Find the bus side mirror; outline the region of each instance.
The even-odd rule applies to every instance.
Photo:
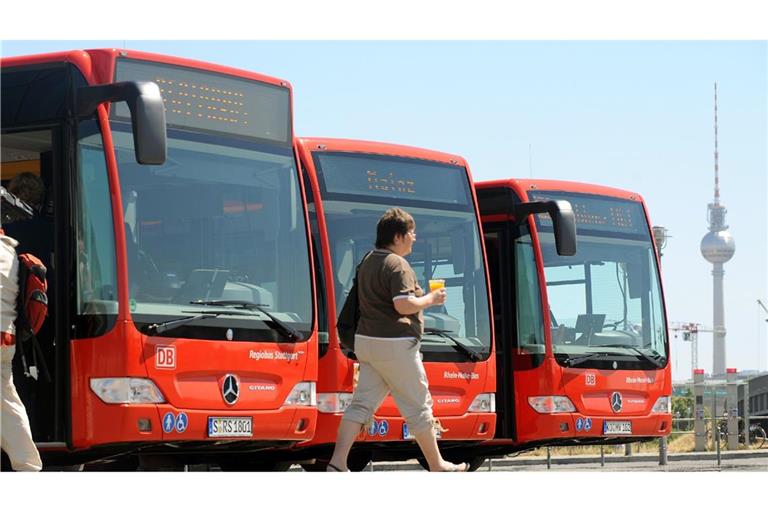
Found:
[[[153,82],[145,82],[130,81],[111,84],[78,88],[77,107],[79,117],[91,117],[100,103],[126,101],[130,110],[136,160],[141,164],[161,165],[166,162],[167,144],[165,113],[163,102],[159,87]]]
[[[556,247],[557,253],[562,256],[572,256],[576,254],[576,236],[575,217],[570,202],[563,200],[553,200],[549,201],[539,201],[520,203],[514,205],[513,210],[513,214],[520,223],[530,214],[548,213],[553,223]]]

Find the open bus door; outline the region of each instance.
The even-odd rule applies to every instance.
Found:
[[[576,237],[574,215],[569,203],[562,201],[523,201],[511,189],[503,187],[492,188],[476,187],[483,224],[484,238],[492,290],[494,323],[496,330],[497,425],[495,439],[517,441],[519,431],[532,427],[521,423],[530,419],[517,411],[525,412],[526,406],[523,394],[525,375],[545,363],[546,349],[543,321],[540,308],[539,277],[536,272],[535,257],[531,235],[527,225],[529,215],[546,214],[553,220],[558,253],[573,255],[576,251]]]
[[[68,181],[71,172],[68,147],[71,141],[77,138],[78,126],[95,116],[99,104],[108,101],[127,101],[131,110],[131,123],[136,144],[136,159],[143,163],[161,164],[165,161],[166,147],[164,109],[159,89],[154,83],[132,82],[90,87],[74,65],[67,64],[54,57],[24,64],[18,58],[3,62],[2,83],[2,183],[6,186],[21,173],[35,175],[37,183],[25,193],[42,194],[31,218],[5,224],[7,234],[20,241],[19,252],[29,252],[39,257],[47,269],[49,305],[48,317],[37,337],[42,352],[35,366],[37,374],[25,374],[19,357],[14,359],[14,372],[17,388],[25,403],[35,438],[40,449],[58,450],[66,447],[70,438],[68,398],[68,344],[59,341],[68,338],[69,311],[61,305],[69,302],[65,276],[59,269],[67,269],[71,263],[68,225],[66,219],[71,210],[68,204]]]

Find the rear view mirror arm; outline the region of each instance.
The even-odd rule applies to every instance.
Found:
[[[517,224],[523,222],[529,215],[543,213],[548,213],[553,222],[556,248],[558,254],[564,256],[573,256],[576,252],[576,239],[575,216],[570,202],[563,200],[551,200],[549,201],[536,201],[520,203],[515,204],[512,212],[516,219]]]
[[[131,115],[131,120],[136,158],[140,164],[150,164],[159,165],[164,164],[167,152],[165,111],[159,87],[154,82],[138,81],[129,81],[110,84],[82,87],[77,90],[77,116],[83,118],[92,116],[99,104],[106,102],[116,102],[125,101],[128,105]]]

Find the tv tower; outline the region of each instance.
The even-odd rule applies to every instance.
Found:
[[[715,185],[714,202],[708,204],[708,212],[709,232],[702,239],[700,249],[704,258],[713,265],[713,375],[724,375],[726,367],[724,305],[723,289],[724,271],[723,264],[731,259],[735,252],[735,241],[727,230],[728,226],[725,221],[726,208],[720,203],[719,184],[719,167],[717,109],[717,83],[714,83],[714,107],[714,159]]]

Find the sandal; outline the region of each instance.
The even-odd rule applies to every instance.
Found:
[[[326,471],[333,472],[347,472],[350,470],[343,470],[333,464],[331,464],[330,461],[327,465]]]
[[[445,470],[448,472],[467,472],[469,469],[469,464],[465,462],[461,462],[463,463],[453,465],[452,469]]]

